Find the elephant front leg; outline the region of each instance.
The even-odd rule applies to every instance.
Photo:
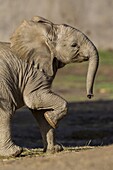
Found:
[[[49,125],[44,116],[45,111],[43,110],[38,111],[36,110],[32,110],[32,112],[38,123],[42,137],[43,141],[44,148],[44,152],[48,151],[53,152],[58,152],[63,150],[62,146],[61,145],[56,143],[55,136],[55,130]]]
[[[24,96],[24,101],[26,105],[27,107],[28,105],[28,108],[35,110],[35,109],[37,110],[41,109],[45,110],[43,109],[50,110],[46,112],[45,111],[44,116],[49,124],[54,128],[56,128],[58,124],[59,121],[65,116],[66,116],[68,107],[67,106],[67,102],[62,98],[58,95],[50,91],[49,92],[47,91],[41,91],[38,95],[38,91],[34,91],[34,92]]]
[[[0,110],[0,155],[3,156],[17,156],[22,152],[22,148],[19,148],[21,147],[15,145],[12,141],[11,136],[11,116],[12,118],[11,114],[8,113],[1,109]]]
[[[43,107],[50,109],[48,110],[50,111],[46,111],[44,114],[45,117],[48,123],[55,129],[57,127],[58,123],[61,119],[67,115],[67,109],[68,111],[67,102],[65,100],[58,95],[52,92],[50,92],[48,93],[42,94],[41,98],[43,105]]]

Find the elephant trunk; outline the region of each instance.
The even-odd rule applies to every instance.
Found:
[[[98,52],[96,48],[92,43],[89,50],[90,50],[90,52],[89,63],[87,75],[86,90],[87,88],[87,97],[90,99],[93,95],[93,88],[95,77],[98,67],[99,61],[99,57]]]

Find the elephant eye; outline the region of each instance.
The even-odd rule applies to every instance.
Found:
[[[77,43],[74,43],[70,46],[72,47],[76,47],[77,45]]]

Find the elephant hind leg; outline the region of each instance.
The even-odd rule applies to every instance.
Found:
[[[12,115],[6,112],[2,109],[0,107],[0,155],[3,156],[17,156],[22,152],[22,148],[19,148],[21,147],[15,145],[12,140],[11,137],[11,119]]]

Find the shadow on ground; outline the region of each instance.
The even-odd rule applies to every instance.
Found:
[[[65,146],[75,146],[100,145],[98,146],[103,145],[113,144],[113,101],[95,101],[91,102],[81,102],[69,103],[69,112],[68,116],[64,118],[65,119],[60,122],[58,129],[56,131],[56,136],[59,142],[63,144]],[[34,118],[29,110],[25,108],[18,110],[14,117],[13,121],[12,132],[13,138],[15,142],[16,143],[21,146],[30,148],[41,147],[42,147],[42,142],[40,133],[36,122]]]

